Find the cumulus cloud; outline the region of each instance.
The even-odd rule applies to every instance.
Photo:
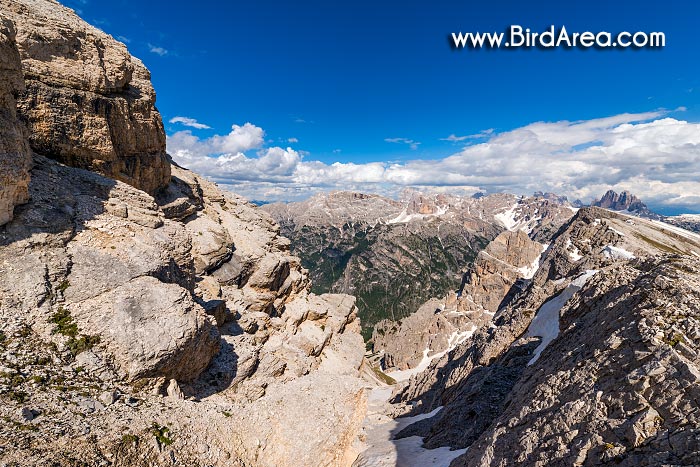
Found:
[[[384,141],[386,142],[393,143],[408,144],[411,150],[416,150],[421,143],[407,138],[385,138]]]
[[[168,123],[178,123],[190,127],[197,129],[210,129],[211,127],[205,124],[199,122],[195,119],[181,116],[177,116],[170,119]]]
[[[154,45],[150,43],[147,43],[150,52],[156,54],[160,56],[164,56],[168,54],[169,52],[168,50],[162,47]]]
[[[288,138],[287,141],[289,143],[297,143],[300,141],[297,138],[293,137],[292,138]]]
[[[603,194],[609,188],[632,191],[656,209],[671,207],[692,210],[700,209],[700,124],[668,117],[666,111],[635,113],[581,121],[536,122],[507,132],[493,133],[482,141],[436,161],[416,159],[398,163],[381,162],[365,163],[334,162],[330,164],[306,159],[302,153],[289,148],[264,147],[264,130],[249,123],[242,126],[234,125],[228,135],[200,139],[186,130],[168,136],[168,149],[178,163],[204,174],[229,188],[253,199],[290,200],[303,198],[315,192],[336,189],[368,191],[391,195],[408,186],[466,193],[507,191],[518,194],[530,194],[537,190],[550,191],[588,201]],[[397,143],[412,144],[397,137]]]

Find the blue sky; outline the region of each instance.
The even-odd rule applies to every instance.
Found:
[[[274,174],[268,179],[259,171],[237,180],[222,164],[195,164],[208,175],[250,197],[294,199],[322,189],[364,189],[387,193],[415,181],[418,186],[438,186],[441,181],[407,177],[345,177],[345,183],[317,183],[334,163],[344,164],[339,170],[378,170],[372,163],[380,163],[384,169],[417,161],[439,161],[462,152],[465,145],[480,145],[500,136],[512,135],[536,122],[581,122],[626,114],[642,114],[647,120],[631,117],[616,124],[643,124],[660,119],[700,122],[700,40],[697,36],[698,1],[460,2],[438,0],[427,2],[321,2],[220,2],[63,0],[89,22],[127,43],[129,50],[150,68],[167,134],[172,136],[185,129],[201,143],[216,135],[227,136],[234,124],[244,129],[247,122],[264,133],[253,144],[223,147],[169,138],[169,150],[202,151],[234,150],[250,160],[265,156],[273,147],[293,153],[276,153],[259,165]],[[661,50],[452,50],[447,43],[450,32],[502,31],[513,23],[540,30],[552,24],[574,31],[661,31],[666,34],[667,46]],[[661,209],[700,211],[700,192],[695,185],[677,185],[672,197],[667,184],[685,182],[672,173],[653,189],[651,179],[642,180],[638,191]],[[589,181],[590,193],[578,183],[560,185],[546,179],[542,187],[584,197],[605,184],[634,188],[634,173],[623,179]],[[509,189],[508,181],[446,177],[445,185],[492,190]],[[681,156],[686,171],[700,171],[696,147]],[[211,128],[194,128],[169,121],[177,117],[191,118]],[[512,192],[529,190],[536,181],[512,184]],[[323,164],[299,169],[295,159]],[[574,153],[583,145],[596,145],[598,140],[576,141]],[[682,140],[677,145],[696,144],[691,132]],[[227,152],[236,169],[243,160]],[[656,165],[643,167],[638,170],[667,170]],[[606,135],[616,127],[601,128]],[[295,170],[296,177],[282,177]]]

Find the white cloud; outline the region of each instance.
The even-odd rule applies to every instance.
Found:
[[[130,39],[122,35],[119,35],[115,37],[117,40],[126,44],[130,43],[131,41]]]
[[[292,138],[288,138],[287,141],[289,143],[297,143],[300,141],[297,138],[293,137]]]
[[[483,130],[476,134],[460,136],[456,136],[455,134],[451,134],[445,138],[439,138],[443,141],[455,142],[459,142],[470,139],[475,139],[486,138],[494,133],[494,128],[489,128],[491,129]]]
[[[168,54],[169,52],[168,50],[162,47],[154,45],[150,43],[147,43],[150,52],[156,54],[160,56],[164,56]]]
[[[185,126],[191,127],[197,129],[210,129],[211,127],[205,124],[199,122],[195,119],[187,117],[177,116],[169,120],[169,123],[179,123]]]
[[[413,140],[412,139],[402,138],[385,138],[384,140],[385,142],[394,143],[405,144],[409,145],[410,149],[412,150],[416,150],[421,143]]]
[[[284,200],[300,199],[315,192],[333,189],[368,191],[391,195],[408,186],[474,193],[478,191],[495,192],[506,191],[518,194],[530,194],[538,190],[554,192],[588,201],[603,194],[609,188],[632,191],[653,207],[685,207],[691,210],[700,208],[700,123],[692,123],[667,117],[665,112],[634,113],[583,121],[536,122],[507,132],[497,133],[456,153],[437,160],[410,160],[406,162],[343,163],[337,162],[330,164],[306,159],[301,151],[276,147],[264,148],[264,130],[249,123],[242,126],[234,125],[229,135],[200,139],[186,130],[168,136],[168,149],[177,162],[214,179],[229,188],[253,199]],[[411,140],[396,138],[396,143],[413,144]]]

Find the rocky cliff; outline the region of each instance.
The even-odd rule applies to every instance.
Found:
[[[394,433],[395,446],[420,438],[425,449],[457,449],[450,466],[494,465],[694,465],[699,462],[697,389],[700,382],[699,337],[700,272],[696,265],[700,250],[700,236],[661,222],[629,217],[597,208],[581,209],[549,246],[530,284],[504,302],[488,326],[482,326],[474,334],[414,377],[395,394],[390,412],[424,414]],[[374,465],[371,448],[356,461],[357,466]]]
[[[346,295],[316,295],[298,258],[289,253],[289,243],[269,215],[193,173],[169,163],[164,151],[164,134],[146,69],[112,38],[84,23],[70,10],[50,0],[0,0],[0,50],[3,73],[0,77],[1,131],[0,199],[5,223],[0,234],[0,465],[210,465],[214,466],[349,465],[355,456],[354,440],[365,412],[364,349],[354,298]]]
[[[155,107],[155,93],[150,82],[150,74],[140,61],[129,54],[125,45],[84,22],[71,11],[54,1],[38,0],[4,0],[0,2],[3,25],[1,30],[3,74],[2,83],[3,106],[9,108],[10,125],[3,125],[3,154],[18,154],[14,159],[24,159],[24,164],[15,163],[15,169],[27,179],[28,160],[17,139],[23,132],[13,129],[14,111],[28,131],[25,135],[32,150],[71,166],[85,168],[127,183],[151,194],[169,184],[170,166],[165,153],[165,137],[160,115]],[[18,176],[15,191],[22,191],[22,176]],[[22,201],[23,197],[9,194],[0,197]]]

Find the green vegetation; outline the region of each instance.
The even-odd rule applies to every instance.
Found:
[[[122,436],[121,440],[121,444],[124,445],[137,445],[139,442],[139,437],[136,435],[130,434],[126,434]]]
[[[70,282],[67,280],[63,280],[56,288],[56,290],[62,292],[62,293],[66,291],[66,289],[70,286]]]
[[[378,378],[387,384],[390,385],[396,384],[396,380],[386,374],[378,368],[371,364],[370,363],[370,367]]]
[[[9,399],[18,403],[23,403],[28,400],[28,394],[24,391],[12,389],[5,393],[6,395]]]
[[[679,343],[683,341],[683,335],[679,333],[675,333],[671,338],[667,340],[667,344],[672,347],[674,347]]]
[[[173,443],[173,439],[169,436],[170,430],[167,426],[162,426],[155,422],[154,421],[151,427],[151,431],[159,445],[160,446],[168,446]]]
[[[74,323],[72,318],[68,309],[64,308],[63,306],[59,306],[57,312],[50,317],[49,321],[57,326],[52,331],[53,334],[61,334],[70,337],[75,337],[78,333],[78,329],[77,324]]]
[[[292,239],[291,251],[302,259],[302,266],[309,270],[312,281],[312,291],[318,294],[329,293],[349,293],[357,298],[358,315],[362,326],[362,335],[366,342],[370,339],[376,323],[384,319],[397,321],[413,313],[430,297],[441,297],[458,288],[465,268],[476,258],[477,253],[490,242],[487,238],[466,234],[461,230],[450,231],[424,230],[415,233],[405,225],[368,225],[364,223],[346,223],[342,227],[328,226],[320,227],[304,226],[286,235]]]
[[[60,334],[69,337],[66,346],[73,357],[84,351],[91,349],[100,342],[99,336],[95,336],[80,334],[77,324],[74,322],[69,310],[59,305],[57,312],[50,317],[49,321],[57,326],[52,331],[53,334]]]

